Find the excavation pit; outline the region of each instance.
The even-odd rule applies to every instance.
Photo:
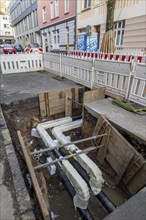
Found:
[[[17,104],[5,105],[3,107],[3,111],[12,140],[24,180],[31,199],[32,204],[36,219],[40,220],[44,218],[43,217],[37,200],[35,194],[34,190],[31,184],[29,173],[22,150],[18,137],[17,132],[19,129],[24,139],[26,145],[31,152],[35,149],[45,148],[44,143],[39,139],[31,136],[31,129],[35,127],[40,123],[46,120],[53,120],[65,117],[64,113],[61,113],[50,116],[47,116],[43,118],[40,115],[40,104],[38,98],[31,98],[33,99],[26,100]],[[69,195],[67,191],[56,174],[52,176],[48,175],[47,169],[42,169],[41,172],[42,172],[47,186],[47,190],[49,203],[49,211],[51,211],[55,217],[55,219],[74,220],[78,219],[82,219],[77,210],[75,210],[72,200]],[[133,196],[126,188],[121,186],[121,184],[116,185],[113,179],[115,174],[109,164],[105,164],[101,165],[97,157],[97,153],[93,152],[88,153],[88,155],[100,168],[102,172],[105,182],[102,189],[105,194],[114,205],[118,207],[123,204],[126,200]],[[90,114],[84,110],[83,127],[76,129],[70,131],[64,134],[71,137],[71,141],[79,140],[93,135],[90,134],[94,131],[96,124],[97,120]],[[88,208],[94,219],[104,219],[108,214],[106,210],[91,192],[90,196]],[[92,146],[93,142],[89,141],[87,142],[76,145],[81,149],[83,149]],[[82,110],[77,109],[74,115],[78,115]],[[34,165],[38,162],[33,157],[32,164]],[[53,159],[55,159],[54,155],[51,154]],[[92,132],[89,132],[89,128],[90,128]],[[51,130],[47,130],[49,134]],[[66,151],[62,149],[61,152]],[[37,177],[39,180],[39,173]],[[106,170],[108,167],[108,172]],[[37,171],[38,173],[41,171]]]

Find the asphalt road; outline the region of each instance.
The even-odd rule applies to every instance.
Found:
[[[46,72],[40,73],[42,72],[30,72],[22,73],[8,74],[2,75],[1,70],[0,71],[0,80],[1,84],[0,91],[0,103],[3,103],[8,104],[14,101],[21,100],[22,100],[36,96],[40,93],[46,92],[54,90],[61,89],[70,88],[76,85],[75,83],[68,80],[60,81],[56,79],[54,79],[54,75],[51,74]]]

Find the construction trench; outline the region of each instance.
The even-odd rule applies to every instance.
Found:
[[[145,142],[133,137],[117,126],[113,124],[103,116],[96,117],[89,112],[85,105],[90,101],[97,101],[104,98],[102,89],[97,90],[92,94],[81,89],[74,88],[70,90],[59,90],[55,92],[40,94],[38,98],[33,98],[8,105],[2,105],[3,113],[10,133],[24,181],[29,194],[35,219],[40,220],[44,219],[75,220],[79,219],[92,220],[104,219],[111,213],[112,213],[146,185],[145,174],[145,158],[146,160]]]

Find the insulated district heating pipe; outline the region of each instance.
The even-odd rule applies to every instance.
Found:
[[[86,209],[88,204],[88,201],[90,196],[89,189],[86,182],[84,180],[78,173],[71,164],[67,160],[63,160],[62,163],[62,168],[66,175],[69,179],[74,187],[76,192],[76,194],[73,201],[74,201],[74,205],[75,207],[79,207],[81,209]],[[53,150],[53,146],[54,148],[56,145],[54,141],[51,137],[47,132],[42,124],[39,124],[36,128],[36,129],[38,133],[42,139],[46,146]],[[57,127],[58,122],[55,124]],[[51,127],[51,124],[49,124],[49,127]],[[61,122],[59,120],[59,125]],[[54,121],[53,123],[52,123],[54,127]],[[62,123],[64,123],[64,119],[63,121]],[[62,155],[59,156],[62,157]],[[47,126],[48,128],[48,123]],[[55,149],[54,150],[56,153]]]
[[[56,169],[57,175],[60,179],[62,183],[67,190],[72,200],[73,200],[74,197],[76,193],[74,188],[67,177],[64,172],[61,168],[62,167],[56,166]],[[94,219],[88,209],[81,209],[77,207],[77,209],[81,216],[84,220],[94,220]],[[55,149],[55,150],[52,151],[55,156],[55,157],[60,158],[62,155],[59,151]]]
[[[62,144],[66,142],[67,141],[68,143],[68,137],[67,137],[63,134],[63,130],[64,131],[70,130],[75,128],[80,127],[81,121],[81,120],[76,121],[75,119],[74,122],[69,123],[62,125],[59,126],[55,128],[53,128],[53,132],[52,132],[58,140],[59,142],[60,140]],[[95,194],[97,198],[101,203],[107,211],[109,213],[113,212],[116,208],[112,202],[108,199],[104,193],[100,190],[99,192]],[[92,190],[90,183],[90,178],[91,176],[87,174],[86,170],[82,167],[80,163],[73,158],[69,160],[71,163],[75,168],[78,172],[88,184],[88,185]],[[74,153],[74,150],[79,149],[75,146],[77,145],[72,145],[73,147],[71,151]],[[71,145],[70,147],[65,147],[67,151],[71,149]],[[89,168],[93,170],[92,166]],[[60,151],[63,152],[63,150]]]
[[[96,195],[97,198],[101,203],[108,213],[109,213],[113,212],[116,208],[114,204],[110,201],[104,193],[103,191],[99,191],[101,192]],[[90,178],[89,175],[87,173],[84,168],[80,165],[78,161],[73,158],[70,158],[69,161],[74,167],[77,171],[87,183],[90,188],[90,186],[89,182]],[[67,154],[63,149],[60,149],[61,154],[64,156],[68,155]]]

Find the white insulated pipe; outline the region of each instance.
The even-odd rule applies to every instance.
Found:
[[[65,117],[63,118],[57,119],[49,121],[43,122],[44,123],[39,123],[38,126],[41,126],[45,129],[47,129],[57,126],[71,122],[72,122],[72,118],[70,117]]]
[[[90,180],[89,183],[92,190],[95,195],[96,195],[101,192],[103,182],[104,182],[101,171],[100,170],[94,162],[85,154],[81,154],[75,157],[80,164],[86,171],[89,176],[90,176]],[[53,128],[52,133],[58,141],[59,143],[64,144],[70,142],[70,137],[65,136],[63,133],[63,132],[67,131],[81,127],[82,123],[82,120],[78,120],[73,122],[58,126],[58,127]],[[75,151],[77,152],[81,151],[77,146],[73,144],[73,145],[66,146],[65,149],[71,152],[71,153]]]
[[[86,183],[83,179],[70,163],[69,161],[65,160],[63,161],[62,162],[62,166],[61,166],[66,175],[75,189],[76,193],[76,194],[74,197],[74,206],[82,209],[86,209],[88,204],[88,201],[90,196],[89,189]],[[52,149],[56,146],[56,142],[52,139],[45,129],[48,128],[50,128],[64,123],[68,123],[73,120],[69,117],[68,116],[65,120],[63,119],[57,120],[53,120],[51,125],[51,121],[46,123],[40,124],[35,128],[42,139],[46,146]]]

